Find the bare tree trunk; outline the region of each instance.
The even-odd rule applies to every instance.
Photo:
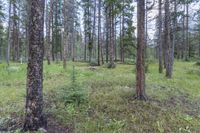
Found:
[[[109,52],[109,42],[110,44],[109,40],[110,41],[109,37],[110,39],[110,35],[109,28],[110,30],[110,26],[109,22],[110,24],[109,19],[109,15],[108,14],[110,13],[106,13],[106,28],[105,26],[106,30],[105,28],[106,34],[106,63],[108,63],[108,60],[109,56],[108,58]],[[106,12],[109,12],[109,7],[107,7],[106,10]]]
[[[185,60],[188,61],[190,57],[189,56],[189,46],[190,48],[189,43],[189,4],[187,1],[186,8],[186,56]]]
[[[98,64],[100,67],[101,64],[101,60],[100,62],[101,58],[101,44],[102,46],[101,41],[101,0],[99,0],[98,11]]]
[[[176,39],[177,27],[177,15],[176,17],[177,13],[177,2],[178,1],[174,0],[174,14],[173,27],[173,36],[172,49],[172,54],[171,52],[172,56],[172,65],[174,61],[174,51],[176,43]]]
[[[172,65],[173,67],[172,63],[173,65],[172,60],[172,48],[170,38],[170,14],[169,7],[170,5],[169,0],[165,0],[165,35],[166,51],[166,77],[171,78],[172,76],[172,67],[173,69]]]
[[[124,36],[125,32],[124,34],[125,30],[124,32],[125,26],[125,13],[123,9],[122,16],[122,34],[121,47],[121,62],[125,63],[124,62],[124,51],[125,53],[124,46]],[[124,6],[124,0],[123,1],[123,8]]]
[[[13,51],[13,61],[17,61],[18,59],[18,51],[19,53],[18,48],[18,38],[17,23],[17,13],[16,9],[17,9],[16,1],[13,1],[13,16],[14,14],[13,21],[13,33],[12,37],[13,39],[12,43]]]
[[[110,45],[109,49],[110,59],[110,67],[113,68],[114,66],[114,54],[113,56],[114,48],[114,18],[113,9],[114,11],[113,6],[113,2],[111,6],[109,9],[110,13],[109,11],[110,15],[109,13],[109,17],[110,21],[109,19],[110,25]]]
[[[143,100],[147,100],[147,97],[145,91],[145,63],[144,59],[145,53],[145,0],[139,0],[137,3],[137,22],[137,36],[138,34],[137,41],[137,55],[136,72],[136,99]]]
[[[162,73],[163,71],[163,53],[162,38],[162,0],[159,0],[159,17],[158,15],[159,19],[159,34],[158,38],[159,48],[159,73]]]
[[[114,45],[115,53],[114,51],[115,55],[115,61],[117,61],[117,35],[116,37],[117,33],[117,28],[116,21],[117,21],[115,16],[114,21]]]
[[[8,41],[7,54],[7,64],[9,67],[10,63],[10,56],[11,42],[11,30],[10,32],[11,24],[11,0],[10,0],[9,5],[9,16],[8,20],[9,18],[8,22],[9,20],[8,25]]]
[[[185,60],[186,60],[187,57],[186,56],[187,53],[186,52],[187,47],[186,49],[187,46],[186,45],[185,32],[185,4],[184,7],[183,14],[184,12],[183,17],[183,25],[182,29],[183,27],[182,32],[183,46],[184,47],[183,51],[183,55],[182,55]]]
[[[23,126],[24,131],[37,131],[40,127],[45,128],[47,123],[44,116],[43,111],[43,66],[44,46],[44,29],[43,31],[44,25],[44,12],[45,0],[30,0],[29,3],[30,7],[29,20],[29,54],[27,72],[27,86],[26,107],[26,112],[25,117],[24,128]]]
[[[50,65],[51,63],[50,57],[51,55],[51,47],[52,43],[51,36],[51,28],[52,30],[51,26],[53,14],[53,0],[50,0],[50,8],[49,6],[50,10],[46,12],[48,13],[46,14],[48,19],[46,20],[48,21],[46,27],[47,25],[47,30],[46,28],[47,32],[47,64]]]

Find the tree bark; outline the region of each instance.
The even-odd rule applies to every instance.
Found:
[[[159,19],[159,34],[158,38],[159,50],[159,73],[162,73],[163,71],[163,53],[162,49],[163,51],[162,42],[162,0],[159,0],[159,17],[158,15]]]
[[[7,58],[6,61],[7,59],[7,64],[9,67],[10,61],[10,56],[11,42],[11,30],[10,32],[11,24],[11,0],[10,0],[9,5],[9,16],[8,20],[9,18],[8,22],[9,20],[8,25],[8,41],[7,54]]]
[[[27,72],[27,86],[26,107],[26,112],[25,117],[24,128],[23,126],[24,131],[37,131],[40,127],[45,128],[47,123],[44,116],[43,111],[43,90],[42,92],[43,86],[43,66],[44,46],[44,29],[43,31],[44,25],[44,10],[45,0],[30,0],[29,3],[30,7],[29,18],[29,54]]]
[[[170,14],[169,7],[170,5],[169,0],[165,0],[165,41],[166,45],[165,43],[166,47],[166,76],[167,78],[171,78],[172,76],[173,63],[172,62],[172,48],[170,38]]]
[[[185,60],[188,61],[190,57],[189,56],[189,46],[190,48],[189,43],[189,4],[187,0],[186,9],[186,56]]]
[[[137,21],[138,19],[137,28],[137,54],[136,71],[136,99],[143,100],[147,100],[147,97],[145,91],[145,63],[144,59],[145,53],[145,0],[139,0],[137,3]]]
[[[100,62],[101,58],[101,0],[99,0],[98,11],[98,64],[100,67],[101,64],[101,60]]]

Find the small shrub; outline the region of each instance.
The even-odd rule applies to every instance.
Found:
[[[61,93],[61,99],[64,103],[66,107],[67,104],[74,104],[79,106],[79,104],[84,103],[86,101],[87,97],[86,93],[76,81],[75,70],[74,66],[73,68],[73,72],[72,73],[71,80],[72,80],[70,85],[63,87]]]
[[[196,66],[200,66],[200,61],[199,61],[195,63]]]
[[[114,63],[108,63],[107,66],[107,68],[111,69],[116,68],[116,64]]]
[[[98,62],[94,60],[90,62],[90,66],[98,66]]]

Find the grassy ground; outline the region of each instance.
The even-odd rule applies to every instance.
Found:
[[[44,71],[44,89],[45,111],[48,117],[49,127],[49,132],[56,132],[93,133],[200,133],[200,127],[200,67],[194,65],[194,62],[175,62],[174,74],[172,79],[166,79],[164,75],[157,72],[158,71],[157,64],[150,64],[146,79],[146,89],[149,101],[145,102],[133,100],[135,89],[135,71],[133,65],[117,65],[116,69],[108,69],[103,66],[92,69],[85,63],[74,63],[70,62],[67,71],[62,70],[62,64],[54,64],[47,66],[45,62]],[[14,64],[9,68],[7,69],[5,64],[0,64],[0,130],[7,129],[16,129],[17,127],[21,127],[23,121],[25,97],[26,79],[26,65]],[[73,104],[66,104],[61,98],[63,95],[63,88],[67,89],[70,83],[71,85],[72,69],[75,64],[76,80],[83,92],[85,101],[79,105]]]

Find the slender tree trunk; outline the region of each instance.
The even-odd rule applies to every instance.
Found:
[[[144,59],[145,53],[145,0],[139,0],[137,3],[137,22],[137,55],[136,72],[136,99],[143,100],[147,100],[147,97],[145,91],[145,63]]]
[[[64,0],[63,10],[64,20],[64,30],[63,41],[64,43],[63,50],[64,48],[63,53],[63,67],[66,71],[67,63],[67,55],[68,41],[69,41],[68,36],[68,29],[67,25],[68,27],[67,15],[68,11],[67,13],[67,7],[68,3],[67,0]]]
[[[51,27],[52,13],[52,8],[53,0],[50,0],[50,6],[48,11],[48,6],[47,8],[46,6],[47,13],[46,11],[47,20],[45,21],[47,21],[46,25],[47,35],[47,46],[45,47],[47,47],[46,51],[47,59],[47,64],[50,65],[51,64],[50,57],[51,53],[50,55],[51,51],[50,53],[51,49],[50,51],[51,47],[50,49],[51,45]],[[45,5],[47,6],[47,4]]]
[[[182,32],[183,46],[184,48],[182,53],[184,54],[182,56],[185,60],[187,58],[186,55],[187,54],[186,51],[187,47],[186,49],[187,46],[186,45],[185,32],[185,4],[184,7],[183,14],[184,12],[183,17],[183,27]]]
[[[116,21],[117,21],[115,16],[114,21],[114,43],[115,53],[114,51],[115,55],[115,61],[117,61],[117,35],[116,37],[117,33],[117,28]]]
[[[125,32],[124,34],[125,30],[124,31],[125,27],[125,13],[123,8],[122,14],[122,35],[121,48],[121,62],[124,63],[124,53],[125,55],[124,51],[125,53],[124,46],[124,36]],[[124,0],[123,1],[123,6],[124,8]]]
[[[18,47],[18,37],[17,24],[18,26],[17,21],[17,10],[16,12],[17,8],[16,1],[13,1],[13,17],[14,15],[13,20],[13,33],[12,37],[13,39],[12,43],[13,51],[13,61],[17,61],[18,59],[18,52],[19,54]]]
[[[176,42],[176,38],[177,28],[177,2],[178,1],[174,0],[174,14],[173,27],[173,36],[172,49],[172,54],[171,52],[172,56],[172,65],[174,61],[174,54]]]
[[[24,131],[37,131],[40,127],[45,128],[47,123],[44,116],[43,111],[43,90],[42,92],[43,86],[43,66],[44,46],[44,29],[43,31],[44,25],[44,12],[45,0],[30,0],[29,3],[30,7],[29,18],[29,54],[27,72],[27,87],[26,106],[26,110],[24,126]]]
[[[173,69],[172,65],[173,67],[172,63],[173,65],[172,60],[172,48],[170,38],[170,14],[169,7],[170,5],[169,0],[165,0],[165,35],[166,51],[166,76],[167,78],[171,78],[172,76],[172,69],[173,71],[172,67]]]
[[[100,62],[101,58],[101,0],[99,0],[98,11],[98,64],[100,67],[101,64],[101,60]]]
[[[159,48],[159,73],[162,73],[163,71],[163,53],[162,49],[163,51],[162,40],[162,0],[159,0],[159,17],[158,15],[159,19],[159,34],[158,38]]]
[[[109,20],[110,24],[110,48],[109,46],[110,50],[109,48],[110,59],[110,64],[112,69],[114,66],[114,54],[113,56],[114,48],[114,20],[113,9],[114,11],[113,6],[113,2],[110,8],[110,12],[109,16],[110,22]]]
[[[9,5],[9,16],[8,20],[9,18],[8,22],[9,20],[8,25],[8,41],[7,54],[7,58],[6,61],[7,59],[7,64],[9,67],[10,63],[10,56],[11,42],[11,30],[10,32],[11,26],[11,0],[10,0]]]
[[[109,15],[106,13],[106,63],[108,63],[109,47],[109,43],[111,42],[109,42],[110,34],[109,30],[110,28],[109,19]],[[106,10],[106,12],[110,12],[109,11],[109,7],[107,7]]]
[[[189,4],[187,1],[186,8],[186,56],[185,60],[188,61],[190,57],[189,56],[189,46],[190,48],[189,43]]]

